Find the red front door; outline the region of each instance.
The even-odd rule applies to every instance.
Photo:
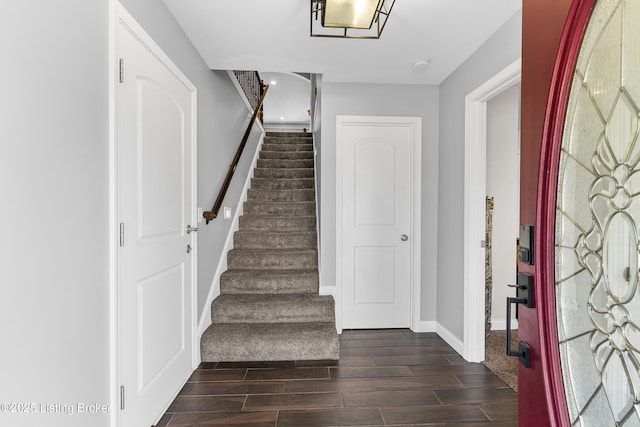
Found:
[[[637,0],[575,0],[569,5],[537,0],[525,0],[523,10],[522,146],[521,222],[535,224],[534,266],[520,264],[520,269],[533,275],[535,308],[520,310],[520,338],[532,348],[531,369],[519,368],[519,426],[640,426],[640,236],[640,52],[636,37],[640,30],[640,5]]]
[[[551,83],[553,67],[563,27],[571,0],[523,0],[523,16],[521,102],[521,133],[520,224],[535,224],[537,203],[538,169],[547,98]],[[534,265],[519,263],[519,271],[533,275],[534,283],[534,308],[519,307],[519,339],[531,346],[531,365],[529,369],[519,364],[518,407],[518,426],[523,427],[542,427],[553,424],[550,420],[552,411],[548,406],[549,399],[546,394],[543,363],[538,321],[539,309],[544,303],[540,298],[540,284],[535,269],[540,258],[539,247],[534,240]],[[535,237],[539,235],[538,230],[534,229]]]

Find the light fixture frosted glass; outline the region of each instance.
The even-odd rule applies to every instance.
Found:
[[[379,39],[396,0],[310,0],[310,36],[317,37],[351,38],[356,39]]]
[[[326,0],[322,26],[336,28],[350,28],[369,29],[372,25],[379,0]]]

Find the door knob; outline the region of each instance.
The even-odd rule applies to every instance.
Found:
[[[408,240],[408,236],[406,234],[402,234],[400,237],[401,241],[406,241]]]
[[[191,225],[187,225],[186,228],[186,233],[189,234],[192,232],[196,232],[198,231],[198,227],[192,227]]]

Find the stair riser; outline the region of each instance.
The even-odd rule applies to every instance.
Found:
[[[291,169],[312,168],[314,167],[314,163],[313,159],[309,160],[300,160],[278,159],[257,159],[257,168],[280,168]]]
[[[309,159],[313,160],[313,151],[298,151],[294,152],[288,151],[266,151],[262,150],[259,155],[259,159],[269,159],[292,160],[302,160]]]
[[[315,193],[313,189],[287,190],[277,190],[255,189],[249,189],[248,194],[248,200],[253,201],[287,202],[315,201]]]
[[[256,178],[252,178],[251,183],[251,189],[279,190],[314,189],[315,183],[314,178],[290,179],[274,179]]]
[[[269,143],[265,141],[261,149],[265,151],[282,151],[297,152],[302,151],[306,152],[313,151],[313,145],[310,143],[288,144],[278,143]]]
[[[278,251],[246,251],[233,249],[228,254],[228,269],[312,269],[317,268],[317,254],[313,251],[308,251],[288,252],[284,255]]]
[[[256,275],[251,271],[227,271],[221,275],[220,282],[220,294],[317,294],[319,287],[319,281],[317,273],[299,273],[276,275]]]
[[[292,299],[290,295],[277,300],[268,295],[224,295],[217,298],[212,305],[212,320],[213,324],[230,323],[296,323],[333,322],[335,318],[333,299],[317,295],[297,295]]]
[[[290,216],[305,215],[315,215],[315,202],[305,202],[287,203],[247,201],[244,205],[244,213],[249,214],[274,215]]]
[[[317,245],[316,232],[306,233],[251,233],[240,231],[234,234],[234,247],[238,249],[315,249]]]
[[[283,231],[300,231],[305,230],[312,231],[316,231],[316,220],[314,216],[281,217],[267,217],[249,214],[240,217],[240,229],[245,230]]]
[[[287,169],[281,168],[282,169],[272,168],[256,168],[254,171],[254,177],[259,178],[314,178],[314,169],[310,168]]]
[[[295,324],[284,329],[271,324],[261,325],[237,325],[229,324],[213,325],[206,330],[202,337],[201,344],[202,362],[235,361],[270,361],[293,360],[337,360],[339,356],[339,342],[335,327],[333,323],[315,324],[305,324],[299,325]]]

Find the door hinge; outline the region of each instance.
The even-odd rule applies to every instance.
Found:
[[[124,83],[124,60],[125,59],[121,58],[119,60],[119,81],[120,83]]]
[[[124,245],[124,223],[120,223],[119,230],[119,243],[120,247],[123,247]]]
[[[125,409],[125,388],[122,384],[122,386],[120,386],[120,409],[123,410]]]

